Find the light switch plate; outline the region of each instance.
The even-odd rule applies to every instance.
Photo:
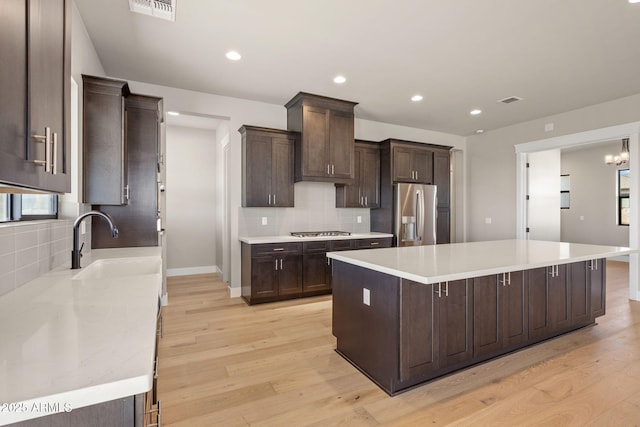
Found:
[[[363,288],[363,304],[369,306],[370,306],[370,290],[366,288]]]
[[[492,222],[492,218],[490,217],[486,217],[485,220],[485,224],[491,224]]]

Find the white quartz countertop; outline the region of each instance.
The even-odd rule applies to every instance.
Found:
[[[255,237],[240,237],[239,240],[245,243],[254,244],[280,243],[314,241],[337,240],[366,239],[373,238],[384,238],[393,237],[393,234],[373,232],[369,232],[367,233],[353,233],[347,236],[325,236],[303,237],[296,237],[288,235]]]
[[[0,425],[11,423],[146,392],[152,388],[158,299],[162,284],[162,273],[81,280],[72,280],[73,276],[84,270],[72,270],[67,265],[54,270],[0,297]],[[109,259],[112,264],[123,261],[130,262],[133,257],[154,257],[160,260],[161,254],[159,247],[92,250],[83,257],[82,264],[86,269],[92,262],[101,259]],[[47,412],[46,407],[58,409]]]
[[[329,252],[326,257],[422,283],[429,284],[534,268],[623,255],[639,251],[623,247],[617,247],[557,242],[522,240],[505,240],[406,247],[385,248],[362,251]]]

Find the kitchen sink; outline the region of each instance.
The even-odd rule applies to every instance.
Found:
[[[133,257],[131,258],[122,258],[100,259],[93,262],[86,267],[72,278],[74,280],[85,280],[108,279],[145,275],[162,274],[161,258],[155,257]]]

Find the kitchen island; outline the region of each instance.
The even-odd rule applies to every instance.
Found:
[[[333,267],[333,333],[337,339],[337,352],[392,396],[416,385],[539,342],[595,323],[595,319],[605,313],[606,267],[605,258],[629,254],[635,251],[628,248],[567,243],[521,240],[496,241],[379,249],[367,251],[329,252]]]

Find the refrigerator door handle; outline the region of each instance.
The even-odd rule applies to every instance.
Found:
[[[416,234],[416,240],[420,241],[423,239],[424,231],[425,212],[424,199],[424,195],[422,190],[416,190],[416,223],[417,227]]]

